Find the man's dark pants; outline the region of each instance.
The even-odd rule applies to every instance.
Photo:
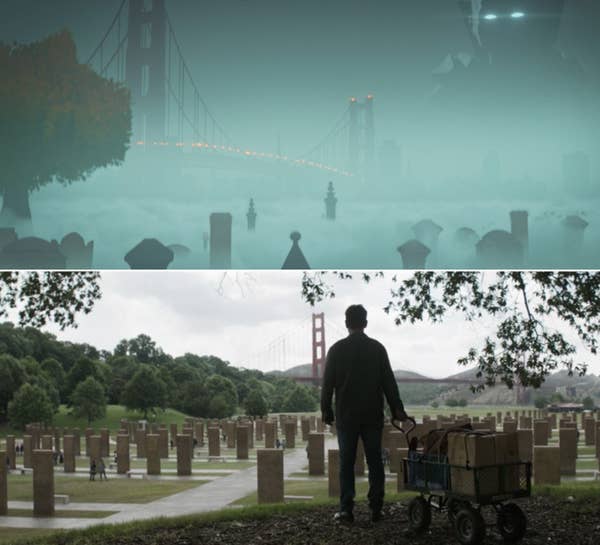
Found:
[[[383,505],[385,478],[381,446],[383,431],[381,427],[364,427],[362,428],[351,428],[337,429],[340,460],[340,511],[353,512],[355,492],[355,481],[354,468],[359,437],[362,438],[368,467],[369,487],[368,498],[370,510],[380,511]]]

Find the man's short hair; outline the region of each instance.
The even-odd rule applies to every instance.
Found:
[[[365,308],[361,305],[351,305],[346,309],[345,316],[346,322],[346,326],[351,329],[358,329],[366,327],[367,323],[367,312]]]

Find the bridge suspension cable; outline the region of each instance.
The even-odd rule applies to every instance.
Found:
[[[347,158],[350,119],[349,112],[349,108],[347,107],[331,128],[321,140],[299,158],[304,159],[309,158],[324,163],[331,163],[329,164],[344,162]]]

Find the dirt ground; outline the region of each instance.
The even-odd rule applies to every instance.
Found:
[[[443,545],[457,543],[446,514],[435,513],[428,532],[418,535],[408,528],[407,502],[385,505],[385,519],[375,524],[370,523],[368,509],[362,504],[356,505],[354,525],[342,527],[332,521],[333,508],[323,506],[289,516],[278,515],[262,520],[238,521],[191,524],[175,530],[153,530],[150,534],[138,533],[134,536],[114,540],[114,545],[221,545],[225,544],[238,545],[260,544],[265,545],[369,545],[373,544],[400,545]],[[544,497],[536,497],[519,502],[528,519],[528,528],[522,545],[600,545],[600,495],[597,500],[580,502]],[[489,527],[484,545],[498,544],[504,542],[494,527]],[[495,523],[495,514],[489,507],[487,519],[490,523]]]

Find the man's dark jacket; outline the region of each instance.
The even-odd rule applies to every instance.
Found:
[[[393,416],[404,409],[385,347],[362,332],[356,332],[330,346],[327,356],[322,386],[321,409],[325,421],[333,421],[332,398],[335,391],[335,421],[338,428],[382,427],[384,422],[383,403],[383,395],[387,400]]]

